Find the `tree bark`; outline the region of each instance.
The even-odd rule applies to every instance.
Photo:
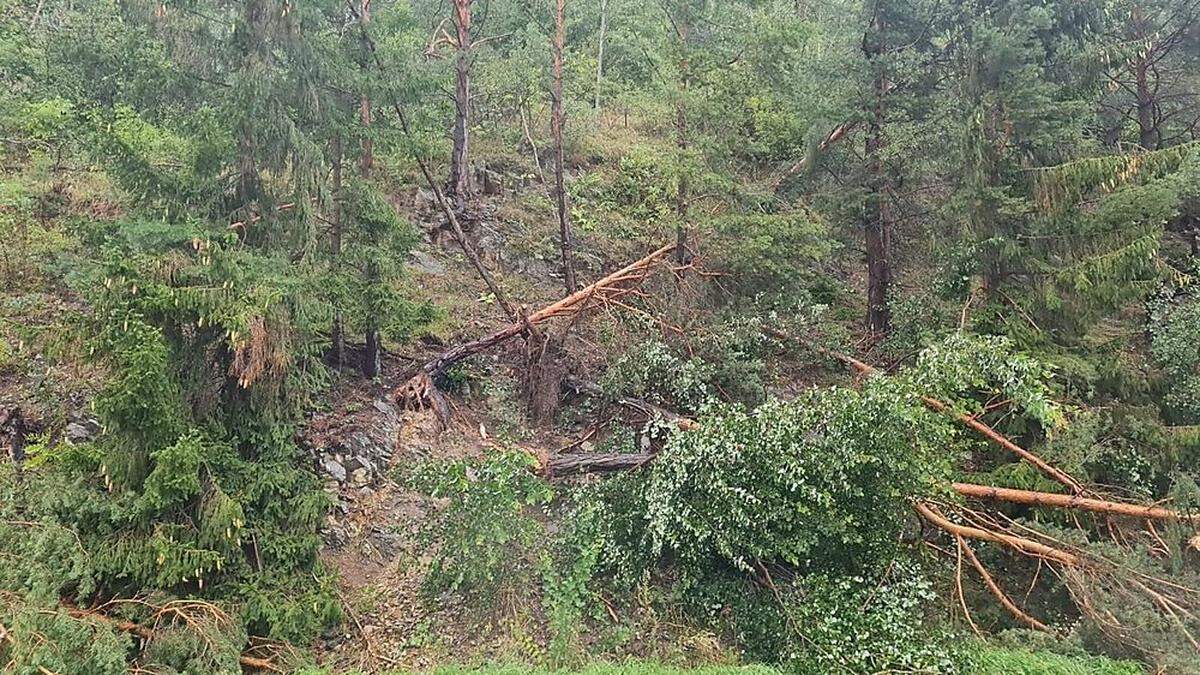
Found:
[[[535,326],[559,316],[572,314],[582,309],[593,299],[601,300],[611,293],[620,292],[622,283],[640,279],[652,265],[671,253],[675,249],[672,243],[659,248],[644,257],[552,304],[485,337],[453,347],[428,361],[415,371],[414,377],[424,376],[428,377],[444,371],[447,367],[523,333],[530,326]],[[402,397],[408,382],[393,391],[393,398]]]
[[[341,267],[342,241],[342,210],[340,201],[342,197],[342,182],[343,152],[341,135],[336,134],[331,144],[333,197],[331,220],[330,239],[331,254],[335,270],[340,271]],[[331,352],[330,359],[335,369],[340,369],[345,361],[345,338],[344,319],[339,301],[339,306],[335,307],[331,333]]]
[[[913,506],[921,517],[937,527],[957,536],[1005,545],[1023,554],[1043,558],[1073,567],[1080,564],[1079,557],[1069,552],[1056,549],[1040,542],[999,532],[994,532],[951,522],[945,518],[933,505],[917,501]]]
[[[1137,121],[1139,132],[1139,145],[1145,150],[1157,150],[1161,144],[1161,135],[1158,125],[1158,106],[1149,78],[1151,47],[1147,46],[1133,61],[1132,66],[1135,84]],[[1141,43],[1147,39],[1148,23],[1141,8],[1135,6],[1131,13],[1135,43]]]
[[[364,376],[371,378],[377,377],[382,371],[382,351],[379,318],[376,312],[368,310],[366,315],[365,348],[362,364],[362,372]],[[365,181],[370,178],[373,167],[373,140],[370,135],[372,118],[370,98],[364,93],[360,98],[360,120],[364,129],[364,133],[360,163],[360,175]],[[361,0],[359,19],[362,25],[364,35],[366,35],[366,27],[370,22],[370,0]],[[380,283],[379,272],[376,262],[369,261],[367,265],[367,284],[372,285]]]
[[[894,227],[890,203],[890,182],[882,155],[886,142],[883,129],[885,124],[887,83],[881,58],[883,54],[882,35],[884,28],[882,18],[877,11],[863,43],[863,52],[875,72],[873,80],[873,99],[869,117],[865,150],[866,177],[865,182],[866,198],[863,221],[868,277],[866,322],[868,330],[874,335],[885,335],[891,332],[890,291],[893,275],[890,257],[892,235]]]
[[[1194,523],[1200,522],[1200,515],[1185,514],[1161,507],[1115,502],[1084,497],[1077,495],[1067,495],[956,482],[952,484],[953,491],[963,496],[980,499],[986,499],[1039,507],[1074,509],[1140,519],[1189,522]]]
[[[601,107],[601,98],[603,74],[604,53],[608,19],[608,0],[600,0],[600,23],[598,39],[596,80],[594,104],[594,109],[599,111]]]
[[[566,201],[564,174],[564,131],[565,117],[563,107],[563,82],[565,27],[565,0],[555,0],[555,35],[553,41],[553,78],[551,96],[551,123],[555,146],[555,170],[557,215],[559,221],[561,254],[563,275],[567,294],[573,293],[576,288],[576,281],[572,249],[573,234]]]
[[[680,54],[678,66],[679,70],[678,95],[676,102],[676,124],[677,144],[680,160],[676,199],[676,216],[677,220],[675,249],[676,263],[681,266],[687,262],[687,224],[689,205],[689,177],[685,166],[687,153],[689,146],[689,130],[686,98],[689,86],[690,58],[689,60],[690,10],[686,4],[682,4],[674,20]]]
[[[471,190],[469,155],[470,79],[472,0],[454,0],[453,16],[456,33],[455,91],[454,95],[455,119],[452,131],[453,145],[449,180],[447,190],[457,212],[464,213]]]

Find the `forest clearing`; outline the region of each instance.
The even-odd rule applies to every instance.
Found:
[[[499,675],[1200,674],[1200,0],[0,0],[0,674],[55,675],[262,673]]]

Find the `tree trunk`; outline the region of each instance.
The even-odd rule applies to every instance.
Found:
[[[681,7],[678,15],[675,19],[675,24],[680,52],[679,69],[679,89],[676,104],[676,130],[680,161],[676,200],[676,215],[677,219],[675,256],[677,264],[681,266],[687,262],[687,224],[689,201],[689,178],[684,164],[689,145],[689,137],[686,98],[689,84],[689,43],[690,21],[689,10],[686,5]]]
[[[381,340],[378,313],[368,310],[365,318],[367,323],[365,334],[365,350],[362,362],[362,372],[364,376],[371,378],[377,377],[382,371]],[[370,136],[371,116],[371,101],[365,94],[360,97],[360,116],[364,131],[364,137],[362,143],[362,154],[360,164],[360,175],[365,181],[370,178],[373,166],[373,141]],[[367,282],[368,286],[380,283],[378,268],[373,262],[369,262],[367,268]],[[360,20],[363,24],[365,36],[365,27],[370,21],[370,0],[361,0],[360,11]]]
[[[335,270],[340,271],[341,265],[342,241],[342,210],[340,201],[342,197],[342,175],[343,153],[341,134],[334,136],[331,150],[332,162],[333,203],[332,207],[330,237],[331,254]],[[335,369],[340,369],[345,361],[345,343],[344,320],[339,300],[338,305],[335,309],[331,331],[331,348],[330,361]]]
[[[432,376],[442,372],[451,365],[506,341],[526,331],[529,326],[536,326],[559,316],[570,316],[587,307],[593,301],[601,303],[612,294],[620,294],[623,283],[640,281],[655,263],[669,256],[675,247],[672,243],[663,246],[644,257],[552,304],[485,337],[456,346],[431,359],[416,371],[415,376]],[[397,399],[403,396],[406,385],[402,385],[393,394]]]
[[[576,282],[572,250],[572,229],[566,202],[564,175],[564,149],[563,130],[565,121],[563,107],[563,82],[565,27],[565,0],[556,0],[555,24],[556,28],[553,43],[553,78],[551,96],[551,123],[555,146],[555,170],[557,214],[559,222],[562,267],[567,295],[576,290]]]
[[[456,210],[461,213],[465,210],[471,189],[469,162],[470,62],[471,43],[472,0],[454,0],[454,20],[457,44],[455,90],[454,98],[455,108],[455,119],[452,131],[453,147],[451,159],[450,175],[447,190]]]
[[[608,15],[608,0],[600,0],[600,23],[598,40],[596,82],[594,104],[594,109],[599,111],[601,107],[601,98],[605,41],[607,29]]]
[[[889,303],[890,289],[893,275],[890,257],[893,221],[889,200],[890,184],[882,155],[886,142],[883,130],[885,121],[887,84],[880,58],[883,54],[882,37],[882,19],[877,14],[864,41],[863,51],[875,71],[873,83],[873,103],[869,116],[865,152],[866,174],[865,182],[866,198],[863,221],[868,277],[867,300],[867,328],[874,335],[885,335],[891,331],[891,319]]]

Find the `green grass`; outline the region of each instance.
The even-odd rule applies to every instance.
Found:
[[[1033,651],[1017,648],[984,646],[973,653],[964,672],[970,675],[1142,675],[1146,672],[1140,664],[1127,661],[1119,661],[1097,656],[1067,656],[1045,651]]]

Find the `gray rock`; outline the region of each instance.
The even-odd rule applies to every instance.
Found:
[[[436,276],[441,276],[447,274],[447,269],[442,263],[429,253],[417,249],[410,253],[409,259],[406,263],[406,267],[412,272]]]
[[[322,464],[322,468],[324,472],[334,478],[339,482],[345,482],[347,475],[347,469],[340,463],[333,459],[326,459]]]
[[[91,439],[93,435],[93,431],[83,424],[76,422],[71,422],[67,424],[65,431],[67,439],[73,443],[79,443],[87,441]]]
[[[373,402],[373,407],[381,413],[390,416],[395,416],[398,414],[396,408],[389,403],[380,399],[378,399]]]

